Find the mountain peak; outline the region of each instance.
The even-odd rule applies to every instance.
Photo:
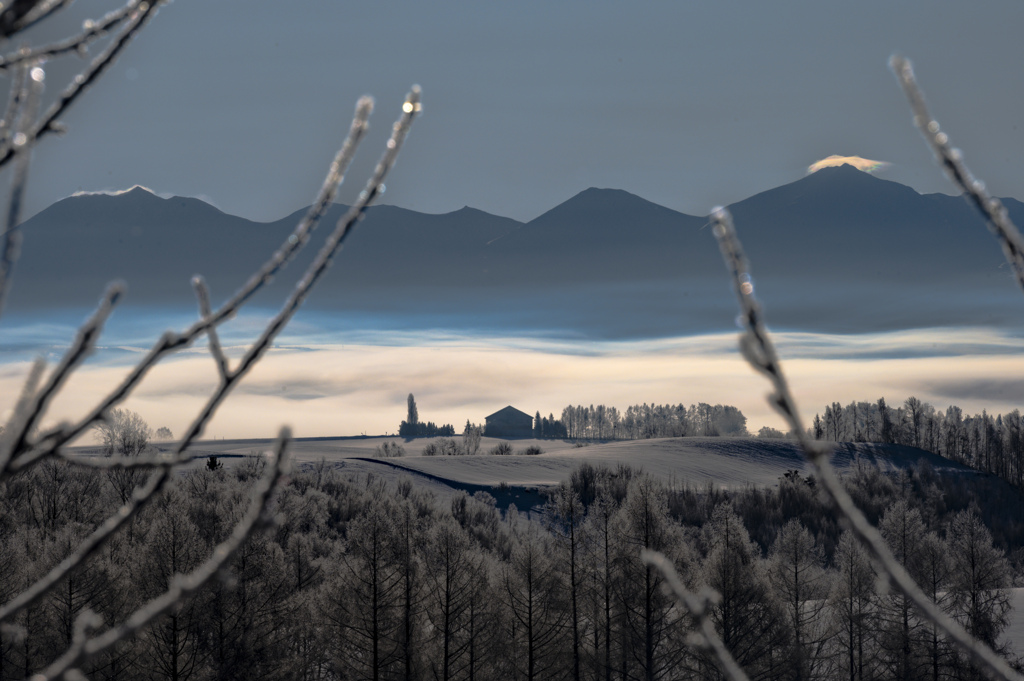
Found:
[[[115,190],[81,191],[76,191],[70,197],[95,196],[102,196],[117,197],[122,196],[139,197],[148,196],[157,197],[157,194],[150,189],[138,184],[136,184],[127,189]]]
[[[677,217],[681,214],[624,190],[617,189],[590,187],[534,219],[530,223],[547,222],[552,220],[593,219],[614,214],[624,217],[639,211]]]

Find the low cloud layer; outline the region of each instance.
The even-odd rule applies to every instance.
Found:
[[[206,431],[209,437],[272,437],[282,423],[292,425],[297,437],[394,433],[405,414],[407,393],[414,392],[422,419],[462,427],[467,420],[480,423],[486,415],[509,404],[531,413],[556,414],[568,403],[605,404],[623,408],[634,403],[719,403],[737,405],[748,417],[752,432],[764,425],[783,427],[764,399],[769,386],[738,357],[735,333],[650,341],[582,344],[541,340],[437,337],[391,346],[362,344],[299,346],[273,349],[228,399]],[[779,333],[776,338],[784,365],[806,419],[833,401],[872,400],[882,397],[894,405],[913,394],[941,409],[953,402],[971,412],[1003,412],[1023,406],[1021,383],[1006,377],[1024,376],[1024,344],[1002,333],[980,330],[935,330],[849,336]],[[155,368],[126,406],[141,413],[153,428],[168,426],[178,435],[216,385],[213,360],[196,348]],[[123,377],[136,354],[121,352],[111,357],[102,353],[79,372],[53,406],[50,422],[80,416]],[[23,362],[0,364],[0,408],[8,414],[29,366]]]

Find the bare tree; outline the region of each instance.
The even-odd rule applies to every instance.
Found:
[[[134,457],[144,452],[148,445],[153,434],[151,429],[143,418],[133,410],[115,408],[110,410],[105,420],[97,424],[96,428],[103,443],[105,454],[110,456],[115,454],[122,457]]]
[[[148,425],[140,415],[131,410],[115,408],[110,410],[106,419],[97,424],[96,429],[102,442],[106,456],[137,457],[145,451],[152,436],[152,432]],[[144,480],[147,471],[133,467],[116,467],[105,471],[108,479],[118,495],[122,504],[128,502],[134,489]]]

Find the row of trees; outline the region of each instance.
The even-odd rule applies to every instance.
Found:
[[[543,419],[538,412],[534,420],[534,437],[607,440],[614,439],[644,439],[666,437],[701,436],[747,436],[746,417],[734,406],[700,403],[687,407],[683,404],[673,405],[646,404],[629,406],[623,413],[616,408],[603,405],[577,406],[569,405],[563,409],[559,421],[552,416]]]
[[[755,679],[965,678],[972,673],[968,664],[897,596],[881,588],[870,561],[822,507],[810,481],[792,473],[775,489],[720,490],[670,487],[625,467],[613,471],[584,466],[554,492],[540,522],[526,520],[511,507],[504,517],[485,492],[441,501],[403,481],[392,487],[372,476],[348,476],[324,463],[296,473],[277,501],[278,524],[250,541],[219,579],[137,638],[123,642],[84,671],[95,679],[290,679],[706,679],[718,676],[711,659],[687,646],[689,623],[663,591],[659,575],[640,562],[639,551],[647,547],[667,554],[692,589],[708,585],[722,594],[712,618],[724,642]],[[263,461],[255,457],[231,469],[192,469],[120,536],[50,595],[17,617],[18,635],[0,643],[0,679],[26,677],[69,644],[75,616],[88,606],[113,622],[165,587],[172,574],[193,568],[232,527]],[[1011,568],[974,509],[943,505],[956,496],[928,493],[940,480],[926,470],[896,483],[873,470],[863,470],[849,483],[900,558],[944,608],[982,639],[994,644],[1006,623]],[[68,555],[118,493],[106,479],[51,460],[9,481],[0,497],[0,603]]]
[[[825,408],[824,414],[815,416],[812,428],[814,438],[837,441],[894,443],[917,447],[982,471],[994,474],[1019,487],[1024,487],[1024,421],[1019,410],[993,416],[985,411],[980,414],[966,415],[959,406],[951,405],[944,412],[915,397],[908,397],[901,406],[892,407],[882,398],[875,402],[852,402],[845,406],[835,402]]]
[[[437,425],[432,422],[423,422],[419,421],[418,409],[413,395],[411,392],[407,398],[408,411],[406,420],[401,422],[398,432],[399,436],[408,438],[423,437],[435,437],[439,436],[448,437],[454,436],[455,430],[451,424]]]

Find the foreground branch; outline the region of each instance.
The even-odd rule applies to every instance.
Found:
[[[699,595],[688,591],[683,585],[670,561],[660,552],[644,549],[641,553],[641,559],[648,565],[657,569],[664,579],[667,589],[679,607],[690,616],[697,625],[697,630],[690,635],[691,645],[710,651],[726,678],[732,681],[749,681],[748,677],[732,656],[715,630],[710,615],[710,606],[719,599],[719,594],[709,590],[705,593]]]
[[[926,106],[924,96],[915,79],[911,63],[901,56],[895,55],[890,59],[890,65],[908,99],[914,114],[913,121],[922,134],[949,178],[960,188],[966,199],[980,211],[985,218],[990,229],[1000,242],[1007,260],[1014,270],[1019,285],[1024,289],[1024,238],[1011,220],[1005,207],[999,199],[989,194],[984,183],[976,179],[964,163],[962,152],[951,145],[947,134],[941,131],[940,125],[930,114]]]
[[[206,424],[233,388],[262,357],[327,268],[343,242],[379,192],[419,109],[419,88],[414,88],[407,98],[386,149],[358,202],[344,215],[280,311],[256,339],[236,369],[231,370],[216,335],[216,324],[233,316],[241,305],[308,242],[310,234],[330,205],[366,127],[373,103],[367,97],[360,100],[348,137],[332,163],[315,203],[289,238],[242,290],[214,314],[210,309],[208,290],[201,278],[194,278],[201,319],[183,335],[166,334],[120,386],[77,425],[58,427],[33,444],[29,439],[34,426],[43,416],[50,401],[92,348],[122,290],[118,284],[111,287],[97,311],[83,324],[75,340],[45,384],[39,388],[44,364],[38,362],[28,378],[11,423],[0,442],[0,478],[27,469],[46,456],[55,456],[94,468],[136,468],[156,470],[144,487],[135,490],[130,501],[111,516],[54,569],[0,608],[0,623],[33,604],[84,564],[101,546],[167,486],[176,467],[193,459],[185,451],[202,433]],[[171,455],[93,460],[78,459],[63,452],[61,439],[92,425],[131,392],[152,365],[181,345],[190,342],[204,332],[210,336],[210,351],[217,363],[220,382]],[[168,592],[128,619],[124,624],[95,639],[77,641],[45,673],[47,678],[56,678],[145,625],[149,621],[195,591],[226,561],[245,537],[253,523],[237,525],[232,540],[216,549],[210,562],[187,579],[177,580]],[[283,433],[278,455],[282,452],[287,433]],[[88,630],[83,619],[82,636]]]
[[[771,381],[773,389],[767,400],[786,420],[812,466],[821,485],[836,506],[838,512],[868,551],[889,583],[913,602],[919,612],[973,660],[988,671],[994,678],[1021,681],[1021,677],[1014,672],[1005,661],[983,643],[975,639],[959,624],[939,608],[918,586],[888,548],[878,531],[855,505],[828,459],[829,448],[810,438],[802,425],[796,405],[770,337],[764,324],[760,306],[756,298],[747,260],[737,235],[729,211],[717,207],[712,214],[713,229],[730,272],[741,309],[741,318],[744,329],[740,338],[740,349],[747,361]]]

